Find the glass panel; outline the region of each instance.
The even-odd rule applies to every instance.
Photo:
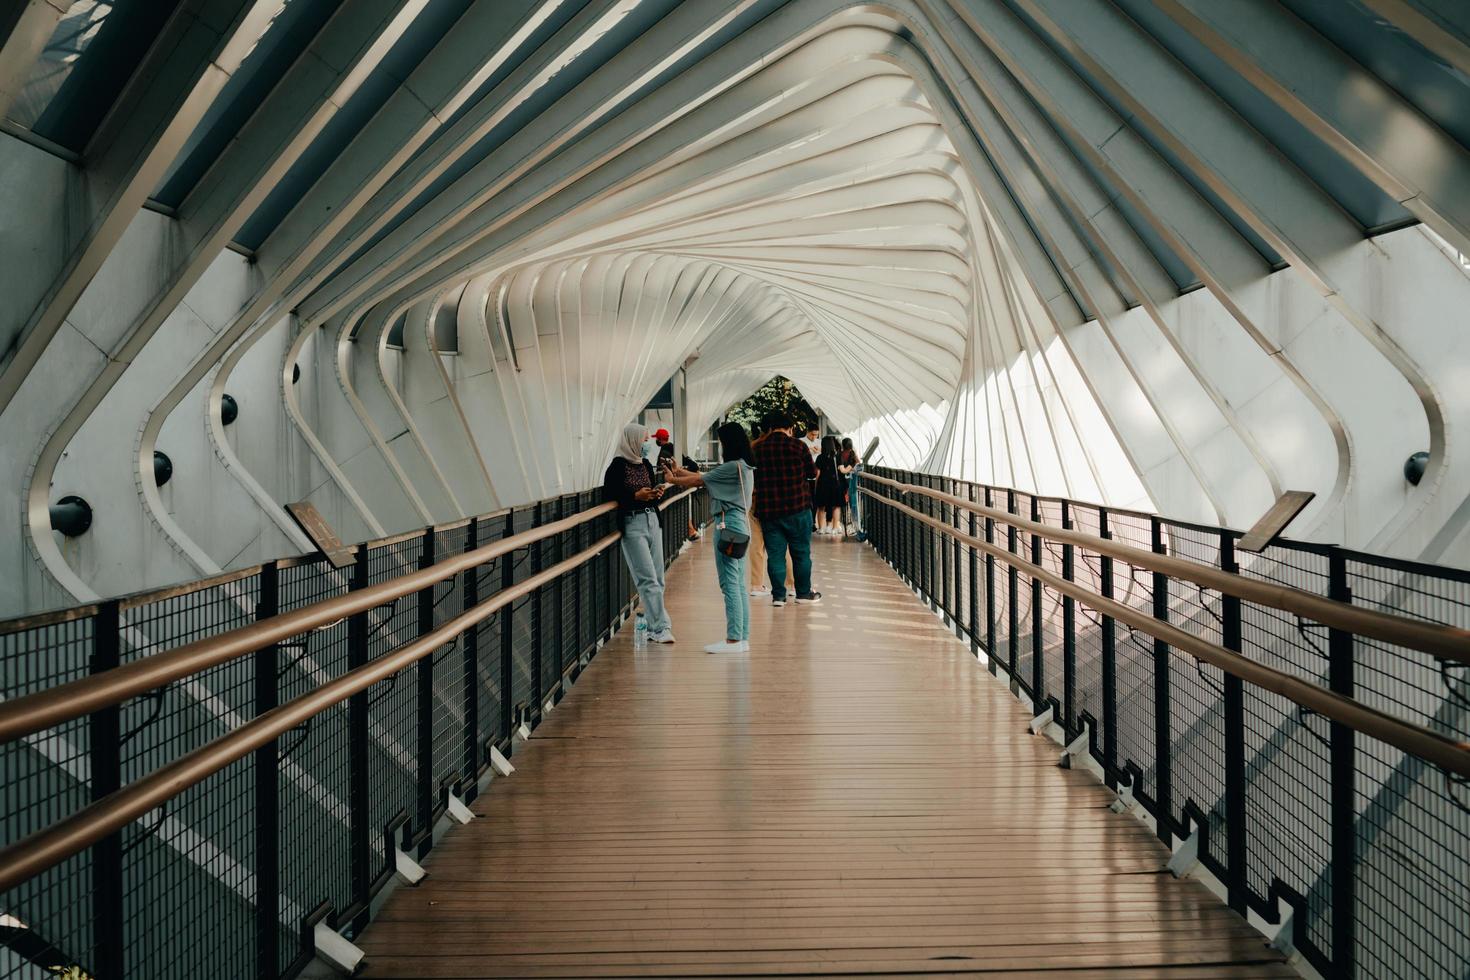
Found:
[[[9,112],[9,119],[31,130],[55,99],[81,57],[98,33],[115,6],[112,0],[77,0],[61,19]]]
[[[10,121],[59,146],[81,153],[176,8],[178,0],[75,0],[60,21],[8,114]]]

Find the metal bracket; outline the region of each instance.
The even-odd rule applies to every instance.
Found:
[[[365,955],[363,951],[331,928],[322,920],[315,924],[313,931],[313,942],[316,955],[334,969],[348,976],[354,975],[360,967]]]
[[[1294,941],[1294,909],[1288,904],[1278,899],[1278,906],[1281,921],[1278,929],[1269,942],[1270,947],[1277,950],[1290,959],[1296,952]]]
[[[474,815],[460,798],[452,793],[447,796],[446,814],[454,821],[462,825],[467,824],[475,819]]]
[[[1051,724],[1053,716],[1053,711],[1052,707],[1049,703],[1041,712],[1033,717],[1029,724],[1029,730],[1032,735],[1039,735]]]
[[[497,747],[491,746],[489,750],[490,762],[492,768],[496,774],[503,777],[511,775],[515,772],[515,768],[505,756],[501,753]]]
[[[419,884],[428,874],[416,861],[400,848],[395,848],[395,871],[398,877],[406,884],[411,886]]]
[[[543,716],[549,714],[555,706],[555,702],[554,698],[548,698],[543,705]]]
[[[1116,799],[1110,804],[1109,809],[1115,813],[1125,813],[1131,810],[1135,803],[1132,782],[1119,784]]]
[[[1191,825],[1192,829],[1188,837],[1184,838],[1167,863],[1166,868],[1175,878],[1181,878],[1188,874],[1198,863],[1199,842],[1201,832],[1198,825]]]
[[[1064,769],[1073,769],[1073,760],[1087,756],[1090,750],[1091,738],[1090,727],[1085,721],[1081,727],[1080,734],[1065,746],[1059,757],[1058,766]]]

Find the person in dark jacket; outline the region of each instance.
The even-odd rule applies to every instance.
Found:
[[[635,423],[625,426],[616,455],[607,468],[604,481],[604,500],[617,504],[622,533],[621,549],[638,593],[652,642],[672,644],[675,640],[664,602],[664,557],[658,505],[663,493],[653,467],[643,456],[643,445],[647,438],[647,428]]]
[[[816,468],[806,446],[792,436],[793,420],[780,413],[769,416],[765,424],[770,433],[755,447],[756,475],[753,510],[759,520],[766,547],[767,572],[771,585],[773,606],[780,607],[787,603],[786,574],[786,556],[789,550],[795,581],[797,604],[819,603],[822,594],[812,588],[811,538],[813,525],[811,484],[817,478]]]

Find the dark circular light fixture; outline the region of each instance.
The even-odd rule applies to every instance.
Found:
[[[1408,458],[1404,465],[1404,477],[1412,485],[1418,485],[1427,467],[1431,455],[1426,450],[1415,453]]]
[[[233,423],[238,417],[238,405],[235,399],[229,394],[223,394],[221,398],[221,418],[222,424],[227,426]]]
[[[155,450],[153,454],[153,465],[155,485],[160,487],[168,483],[173,473],[173,468],[170,458],[161,451]]]
[[[91,507],[82,497],[68,494],[49,506],[49,515],[51,528],[67,537],[76,537],[86,532],[92,524],[93,514]]]

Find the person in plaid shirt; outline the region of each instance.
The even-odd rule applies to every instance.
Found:
[[[811,580],[812,484],[816,477],[816,469],[807,446],[792,436],[793,420],[785,415],[773,415],[764,422],[769,434],[755,449],[756,470],[753,509],[760,522],[766,548],[767,572],[770,580],[774,607],[786,604],[786,555],[789,549],[795,579],[796,603],[819,603],[822,594],[813,590]]]

